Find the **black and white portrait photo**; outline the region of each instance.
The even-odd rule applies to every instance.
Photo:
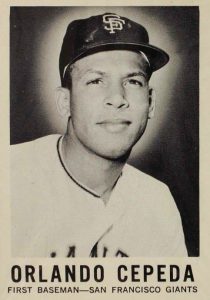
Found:
[[[195,6],[53,6],[11,6],[10,12],[10,163],[11,253],[13,257],[40,257],[44,258],[89,257],[195,257],[200,256],[199,247],[199,8]]]

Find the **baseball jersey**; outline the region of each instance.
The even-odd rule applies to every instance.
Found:
[[[12,236],[12,255],[23,257],[119,257],[126,256],[130,257],[151,256],[155,257],[178,256],[187,256],[181,220],[179,212],[167,186],[161,182],[127,164],[123,168],[122,174],[116,184],[106,205],[101,198],[94,195],[74,181],[64,168],[60,159],[58,149],[60,135],[51,135],[34,141],[12,146],[11,153],[11,214]]]

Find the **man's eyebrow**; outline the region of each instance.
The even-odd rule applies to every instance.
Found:
[[[125,78],[126,77],[129,78],[130,77],[141,76],[145,78],[146,78],[146,74],[140,71],[136,72],[134,72],[126,74]]]
[[[102,76],[105,75],[105,72],[98,70],[90,68],[91,69],[86,70],[83,74],[84,75],[94,73],[92,74],[97,74]]]

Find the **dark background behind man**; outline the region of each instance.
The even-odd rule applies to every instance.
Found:
[[[152,76],[151,84],[157,91],[157,107],[156,114],[144,136],[134,150],[129,163],[164,182],[169,186],[181,213],[189,256],[199,256],[199,226],[198,183],[198,119],[199,115],[198,94],[198,42],[199,38],[198,25],[199,10],[195,7],[134,7],[130,8],[114,7],[109,8],[105,7],[78,7],[73,8],[59,7],[44,7],[18,8],[13,7],[11,11],[11,144],[27,141],[49,134],[59,132],[64,133],[66,120],[62,121],[57,115],[53,100],[54,88],[59,85],[58,60],[58,55],[64,30],[71,18],[81,18],[107,11],[115,12],[128,17],[144,25],[150,33],[150,42],[165,49],[170,55],[170,62],[164,70]]]

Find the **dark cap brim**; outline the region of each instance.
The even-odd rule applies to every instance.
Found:
[[[134,43],[116,42],[115,40],[115,43],[103,43],[91,44],[91,47],[84,49],[71,61],[67,64],[69,65],[84,57],[98,52],[110,50],[123,50],[140,51],[144,52],[144,53],[147,57],[150,63],[150,67],[152,72],[153,72],[163,67],[169,60],[169,56],[166,52],[159,48],[152,45],[140,43]]]

